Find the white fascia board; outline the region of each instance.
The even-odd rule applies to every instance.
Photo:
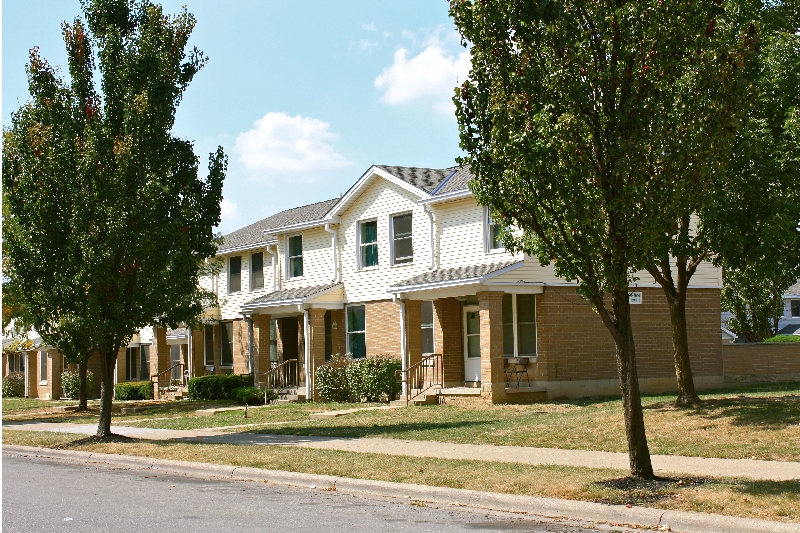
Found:
[[[481,281],[485,281],[491,279],[495,277],[517,269],[524,266],[524,259],[518,262],[494,271],[487,274],[481,277]]]
[[[482,283],[481,285],[490,290],[498,291],[511,294],[540,294],[544,293],[545,283],[519,282],[498,282],[496,283]]]
[[[465,190],[460,190],[422,199],[418,201],[418,204],[423,205],[429,205],[441,203],[474,197],[473,193],[469,189]]]
[[[216,256],[228,255],[240,252],[262,248],[265,248],[277,242],[275,239],[270,240],[259,243],[244,245],[236,247],[218,250],[216,253]]]
[[[311,221],[308,221],[280,227],[264,230],[264,234],[272,236],[299,231],[316,227],[321,227],[328,223],[338,223],[338,216],[335,221],[327,218],[323,218]],[[271,243],[277,242],[277,238],[274,238]]]
[[[436,282],[422,283],[420,284],[391,287],[386,291],[390,294],[398,294],[402,293],[445,288],[472,285],[477,285],[481,282],[481,277],[475,277],[471,278],[466,278]]]
[[[800,299],[800,294],[785,294],[783,297],[783,299]]]
[[[423,199],[430,198],[430,195],[424,191],[412,185],[373,165],[357,181],[329,211],[326,215],[326,219],[341,215],[360,194],[363,189],[371,183],[375,176],[380,177],[416,195]]]

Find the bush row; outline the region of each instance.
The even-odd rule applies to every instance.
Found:
[[[25,392],[24,373],[20,372],[12,372],[4,377],[2,381],[2,393],[3,397],[23,397]]]
[[[80,383],[79,378],[79,372],[67,370],[62,373],[61,377],[62,381],[63,397],[71,399],[78,399]],[[95,380],[93,372],[87,369],[86,384],[86,388],[87,398],[95,398]]]
[[[254,384],[252,375],[221,374],[213,375],[201,376],[190,379],[188,383],[188,390],[189,398],[193,400],[207,400],[232,399],[232,391],[237,388],[248,387],[253,387]],[[263,390],[261,393],[263,399]]]
[[[397,370],[401,370],[401,361],[394,357],[381,355],[363,359],[355,360],[348,354],[343,356],[336,354],[330,361],[316,370],[315,375],[315,387],[320,396],[329,401],[365,401],[372,402],[379,401],[384,402],[396,399],[402,387],[397,381],[395,375]]]
[[[153,399],[153,381],[141,381],[139,382],[130,382],[116,383],[115,388],[115,400],[146,400]]]
[[[278,394],[272,389],[263,390],[255,387],[247,386],[249,387],[240,387],[236,388],[231,391],[231,399],[239,404],[258,405],[262,405],[278,398]]]

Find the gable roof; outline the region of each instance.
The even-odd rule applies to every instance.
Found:
[[[218,248],[218,253],[223,253],[255,247],[259,245],[274,242],[275,238],[264,233],[269,230],[282,227],[321,219],[339,199],[335,198],[317,203],[285,210],[235,231],[225,236],[223,244]]]
[[[786,296],[784,297],[789,296],[793,297],[800,296],[800,280],[798,280],[798,282],[793,285],[786,290],[784,294]]]
[[[378,168],[423,191],[431,195],[434,190],[448,178],[455,173],[458,167],[454,167],[443,169],[437,169],[413,167],[408,167],[381,165],[374,165]]]

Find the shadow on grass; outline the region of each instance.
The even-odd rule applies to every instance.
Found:
[[[665,478],[660,477],[650,480],[646,480],[630,477],[626,477],[592,482],[593,485],[613,490],[612,494],[594,501],[601,503],[615,505],[653,503],[672,498],[679,491],[691,487],[702,485],[708,482],[708,479],[699,477]]]
[[[294,425],[290,427],[272,427],[268,429],[250,432],[256,434],[287,435],[320,436],[327,437],[348,438],[371,437],[398,434],[467,428],[472,431],[483,428],[488,431],[492,430],[492,424],[497,424],[498,420],[464,420],[455,422],[413,422],[390,424],[352,425],[330,427],[326,426]]]
[[[731,488],[742,494],[754,496],[773,496],[792,495],[800,500],[800,480],[771,481],[755,480],[738,480],[737,482],[730,484]]]
[[[785,396],[781,397],[754,398],[744,397],[725,399],[709,399],[700,406],[686,411],[690,415],[702,417],[708,420],[729,420],[732,425],[757,427],[765,429],[780,429],[790,425],[800,424],[800,396]]]

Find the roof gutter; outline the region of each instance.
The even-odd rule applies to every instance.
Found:
[[[270,245],[275,243],[277,239],[268,239],[262,242],[253,244],[249,244],[236,247],[221,249],[217,249],[216,255],[225,255],[233,253],[255,249],[268,247]]]
[[[437,204],[445,202],[475,197],[470,190],[466,189],[438,195],[430,198],[426,198],[418,201],[418,204],[423,205]]]
[[[323,226],[330,223],[339,223],[339,216],[333,216],[328,218],[323,218],[274,228],[270,228],[264,231],[264,234],[273,236],[280,234]]]

